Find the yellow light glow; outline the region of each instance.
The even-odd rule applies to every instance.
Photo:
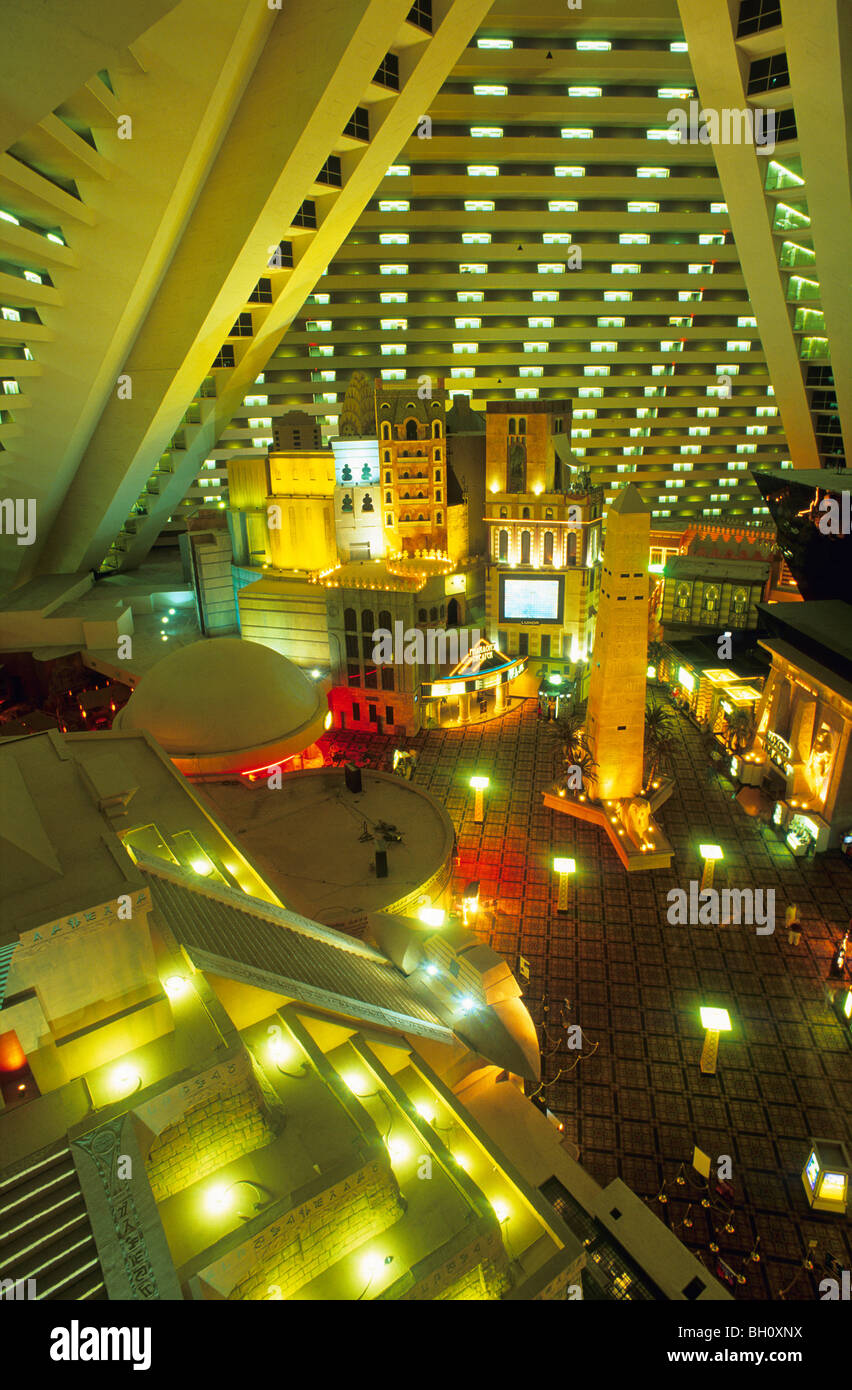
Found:
[[[124,1065],[116,1068],[111,1075],[111,1087],[118,1094],[125,1094],[138,1086],[141,1079],[139,1073],[128,1066]]]
[[[700,1012],[702,1025],[705,1029],[713,1031],[729,1031],[731,1027],[730,1017],[727,1010],[713,1007],[705,1007],[701,1006]]]
[[[447,915],[443,909],[430,907],[424,907],[419,910],[419,918],[421,922],[430,927],[439,928],[443,926]]]
[[[454,1160],[464,1171],[469,1172],[471,1167],[471,1163],[470,1159],[466,1154],[460,1153],[454,1153],[453,1156]]]
[[[378,1254],[372,1253],[367,1255],[362,1259],[360,1267],[364,1278],[371,1280],[377,1277],[384,1267],[385,1260]]]
[[[283,1063],[292,1059],[293,1054],[292,1050],[280,1035],[276,1035],[271,1038],[269,1043],[268,1050],[270,1058],[276,1063]]]
[[[575,872],[576,866],[575,860],[571,858],[564,858],[560,857],[553,860],[553,870],[561,874],[570,874]]]
[[[397,1139],[392,1139],[387,1142],[387,1146],[392,1164],[402,1162],[409,1156],[410,1150],[409,1146],[405,1141]]]
[[[184,976],[176,975],[172,975],[165,980],[164,987],[167,994],[170,999],[175,999],[180,997],[185,994],[188,988],[188,982]]]
[[[470,777],[470,786],[475,790],[482,790],[487,789],[490,784],[490,779],[488,776],[480,775]]]
[[[510,1212],[508,1207],[502,1200],[494,1200],[491,1204],[498,1220],[501,1224],[509,1218]]]
[[[845,1017],[848,1018],[852,1017],[852,991],[849,991],[846,996],[843,1007],[843,1012]]]
[[[212,871],[214,866],[210,860],[205,857],[192,859],[191,864],[192,869],[198,874],[204,876],[209,875]]]
[[[333,715],[331,711],[326,714],[324,721],[324,729],[327,730],[332,726],[333,719]]]
[[[699,853],[703,859],[715,861],[722,860],[724,857],[723,851],[720,846],[711,844],[701,844],[699,847]]]
[[[420,1102],[415,1107],[418,1114],[430,1124],[433,1124],[435,1120],[435,1112],[432,1106],[425,1102]]]
[[[233,1205],[233,1192],[223,1183],[218,1183],[206,1190],[204,1197],[204,1204],[207,1211],[211,1214],[221,1215]]]
[[[358,1096],[363,1096],[367,1094],[368,1090],[368,1084],[366,1080],[362,1075],[355,1073],[347,1073],[342,1077],[345,1083],[352,1093]]]

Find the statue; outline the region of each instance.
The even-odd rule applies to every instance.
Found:
[[[371,496],[369,493],[365,493],[362,502],[362,513],[370,513],[374,511],[373,501]]]
[[[508,491],[521,493],[526,490],[526,454],[525,445],[518,440],[511,442],[508,452]]]
[[[620,802],[620,812],[623,825],[633,843],[639,846],[643,843],[649,828],[651,808],[649,803],[645,798],[637,796]]]
[[[354,511],[353,502],[351,494],[345,494],[342,500],[341,507],[341,511],[345,513],[350,513]]]

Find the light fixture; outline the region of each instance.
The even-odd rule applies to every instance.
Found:
[[[172,975],[165,980],[164,985],[166,993],[170,999],[175,999],[180,997],[188,990],[188,981],[184,976],[176,975]]]
[[[719,1036],[721,1032],[731,1030],[730,1018],[727,1010],[719,1008],[701,1006],[700,1011],[702,1026],[707,1030],[700,1060],[700,1071],[705,1074],[715,1074],[718,1054]]]
[[[474,822],[481,824],[484,820],[484,792],[488,787],[490,783],[489,777],[482,775],[475,775],[470,778],[470,786],[475,791],[474,812]]]
[[[367,1088],[368,1084],[365,1078],[360,1074],[356,1073],[347,1073],[342,1077],[345,1083],[351,1092],[357,1096],[363,1096],[367,1095]]]
[[[392,1163],[396,1163],[403,1162],[408,1156],[410,1152],[409,1145],[402,1140],[396,1139],[391,1139],[387,1141],[387,1147],[390,1157]]]
[[[576,871],[576,864],[574,858],[556,857],[553,861],[553,869],[559,876],[558,911],[566,911],[568,904],[568,877]]]
[[[220,1215],[230,1209],[234,1201],[233,1190],[223,1183],[216,1183],[206,1190],[204,1196],[204,1204],[207,1211],[211,1214]]]
[[[715,863],[725,857],[720,846],[713,844],[700,844],[699,853],[704,863],[700,888],[702,892],[712,887]]]
[[[192,869],[198,874],[202,876],[208,876],[213,870],[213,865],[211,861],[205,857],[199,857],[190,861]]]
[[[418,1102],[415,1107],[418,1114],[430,1124],[434,1124],[435,1118],[435,1112],[432,1106],[425,1102]]]
[[[116,1068],[111,1074],[111,1085],[114,1092],[119,1095],[125,1095],[141,1088],[142,1080],[141,1075],[131,1067],[127,1065],[123,1065]]]
[[[423,924],[433,928],[439,928],[443,926],[446,918],[446,913],[443,909],[431,907],[424,907],[419,910],[418,917]]]
[[[508,1207],[502,1200],[494,1200],[491,1204],[499,1223],[502,1224],[509,1219],[510,1212]]]

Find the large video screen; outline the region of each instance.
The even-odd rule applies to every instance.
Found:
[[[563,615],[563,576],[549,577],[511,577],[500,575],[500,622],[537,621],[547,623],[561,623]]]

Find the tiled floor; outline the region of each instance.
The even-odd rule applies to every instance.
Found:
[[[711,1242],[744,1282],[735,1295],[748,1299],[818,1297],[824,1251],[852,1268],[852,1235],[848,1221],[810,1212],[800,1178],[810,1135],[852,1142],[852,1050],[823,996],[833,944],[844,934],[852,909],[852,863],[835,854],[808,861],[794,858],[775,833],[746,816],[732,800],[733,786],[709,768],[700,735],[678,714],[676,789],[659,818],[677,853],[670,871],[627,876],[603,833],[542,808],[541,793],[552,781],[557,739],[530,702],[503,720],[462,731],[430,732],[410,741],[420,751],[415,780],[443,800],[458,829],[458,886],[479,878],[481,898],[494,904],[481,915],[481,934],[515,966],[520,953],[530,964],[527,1004],[540,1024],[547,1003],[549,1022],[542,1035],[548,1103],[563,1119],[586,1167],[601,1184],[619,1175],[712,1267]],[[748,926],[669,926],[666,893],[702,876],[697,844],[709,840],[724,846],[715,887],[775,889],[776,932],[760,937]],[[714,1158],[731,1156],[735,1231],[726,1232],[724,1211],[700,1207],[701,1190],[675,1182],[682,1161],[689,1173],[694,1143]],[[721,1037],[717,1076],[700,1074],[701,1003],[728,1008],[734,1031]],[[561,852],[577,859],[567,914],[557,913],[557,881],[550,860]],[[374,755],[391,754],[392,739],[335,733],[328,742]],[[475,825],[469,779],[476,771],[490,776],[484,825]],[[783,913],[790,902],[798,903],[804,928],[799,947],[788,945]],[[559,1013],[583,1030],[582,1058],[567,1048]],[[803,1269],[809,1240],[816,1240],[815,1271]],[[760,1262],[747,1259],[758,1236]],[[655,1200],[664,1180],[669,1201]]]

